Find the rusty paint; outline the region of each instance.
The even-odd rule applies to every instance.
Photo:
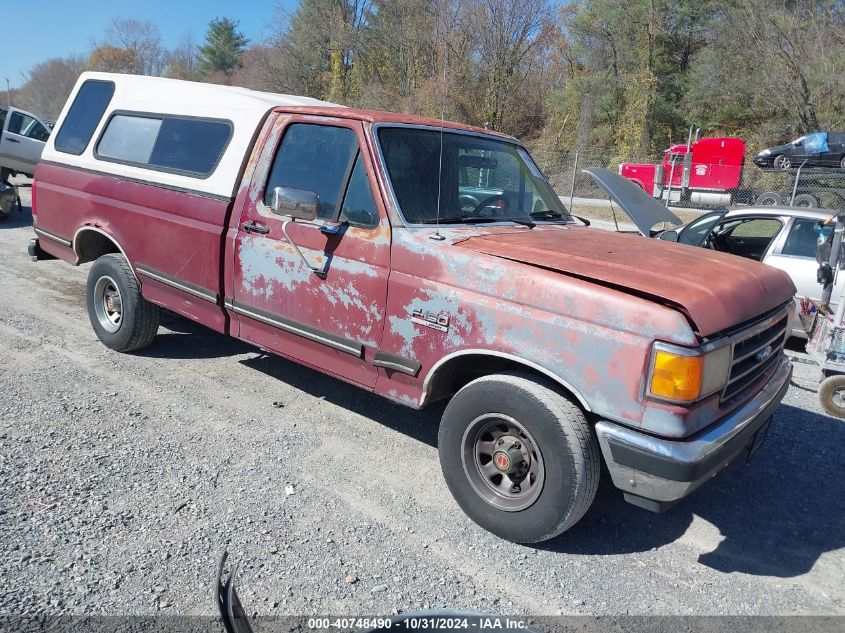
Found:
[[[656,240],[631,240],[627,236],[572,226],[565,231],[535,231],[528,233],[493,234],[464,241],[461,246],[478,252],[574,275],[600,283],[637,292],[677,305],[688,314],[702,335],[708,336],[755,317],[782,304],[793,296],[795,291],[791,283],[784,283],[785,273],[765,265],[714,251],[698,252],[694,255],[684,246]],[[632,266],[632,261],[646,264]]]

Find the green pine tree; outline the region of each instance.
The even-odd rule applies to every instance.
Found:
[[[200,69],[203,75],[220,72],[229,75],[242,65],[241,58],[243,51],[248,43],[248,39],[237,30],[238,22],[224,17],[215,19],[210,22],[204,45],[200,47]]]

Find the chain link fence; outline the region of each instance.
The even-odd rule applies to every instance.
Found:
[[[638,184],[650,195],[670,207],[686,221],[703,212],[743,205],[751,205],[812,207],[834,211],[845,208],[845,170],[838,166],[821,167],[806,164],[788,169],[760,168],[747,158],[742,166],[725,164],[721,161],[713,162],[663,163],[663,157],[639,157],[622,161],[616,157],[586,152],[570,152],[545,148],[535,148],[531,153],[560,197],[576,214],[606,218],[608,209],[612,211],[607,195],[583,169],[590,167],[601,167],[620,173]],[[619,169],[624,161],[625,169]]]

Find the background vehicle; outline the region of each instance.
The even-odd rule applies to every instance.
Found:
[[[797,167],[803,164],[808,167],[835,167],[845,169],[845,132],[815,132],[798,138],[789,143],[764,149],[755,156],[754,163],[762,168],[788,169]]]
[[[819,300],[822,294],[817,279],[816,247],[819,234],[818,224],[830,218],[836,212],[801,208],[777,207],[744,207],[725,212],[721,211],[706,213],[687,225],[658,234],[660,239],[711,249],[755,260],[780,269],[789,275],[796,287],[798,296]],[[797,319],[792,332],[793,336],[806,338],[806,333]],[[845,275],[837,278],[837,291],[845,289]]]
[[[34,238],[28,252],[36,260],[52,255],[74,264],[92,262],[85,291],[90,321],[98,338],[109,348],[126,353],[149,346],[157,332],[161,307],[415,409],[448,398],[437,437],[441,468],[450,491],[465,513],[488,531],[517,542],[543,541],[566,531],[584,515],[594,499],[603,458],[615,484],[632,504],[659,512],[705,483],[732,461],[757,449],[789,384],[792,366],[782,351],[792,312],[793,284],[783,272],[752,262],[738,269],[734,257],[588,229],[574,222],[523,145],[511,137],[466,125],[385,112],[351,109],[310,99],[193,82],[103,73],[83,73],[63,110],[33,183]],[[660,205],[619,174],[593,169],[602,186],[633,206]],[[678,283],[665,283],[666,268]]]
[[[50,135],[50,127],[43,121],[31,113],[15,108],[0,106],[0,129],[2,133],[0,137],[0,181],[5,182],[12,175],[19,173],[30,176],[34,173],[35,167],[39,161],[46,142]]]
[[[743,192],[740,188],[742,178],[746,145],[743,139],[726,137],[706,138],[692,140],[692,135],[687,144],[676,144],[665,150],[662,164],[640,163],[621,163],[619,169],[620,175],[636,183],[647,193],[655,198],[669,201],[674,204],[685,204],[715,206],[727,206],[736,201],[744,201]]]
[[[823,408],[831,415],[845,419],[845,300],[842,284],[834,285],[842,270],[842,241],[845,234],[845,213],[839,213],[828,218],[826,239],[819,241],[816,252],[816,258],[819,265],[817,278],[821,288],[821,300],[802,300],[800,316],[806,323],[809,334],[809,341],[806,348],[808,353],[820,366],[825,377],[819,387],[819,398]]]

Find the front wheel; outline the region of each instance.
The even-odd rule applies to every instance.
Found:
[[[160,314],[160,308],[144,299],[140,291],[140,286],[129,264],[122,255],[108,254],[102,256],[95,261],[88,275],[86,291],[89,316],[93,328],[100,341],[113,350],[121,352],[130,352],[146,347],[151,343],[158,329]]]
[[[508,373],[482,377],[468,384],[455,395],[444,412],[438,438],[441,465],[446,482],[454,498],[466,514],[481,527],[505,539],[520,543],[538,542],[549,539],[569,529],[583,516],[593,501],[599,481],[600,465],[599,449],[592,430],[580,408],[557,391],[553,385],[530,374]]]
[[[759,194],[755,199],[755,205],[762,206],[783,206],[783,198],[776,192],[770,192],[772,191]]]
[[[831,415],[836,417],[845,419],[845,375],[839,374],[835,374],[827,377],[821,382],[818,393],[821,404],[825,411]]]
[[[774,158],[773,162],[773,166],[777,169],[788,170],[791,166],[791,161],[789,157],[785,155],[779,155]]]

